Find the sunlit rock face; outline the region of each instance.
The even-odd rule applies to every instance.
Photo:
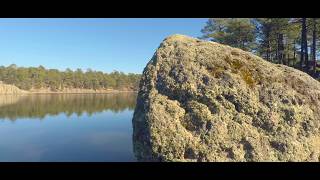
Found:
[[[13,85],[5,84],[1,81],[0,82],[0,95],[7,95],[11,94],[9,95],[20,94],[24,94],[28,92],[23,90],[22,90],[17,87]]]
[[[298,70],[282,65],[272,64],[248,52],[216,43],[204,41],[181,35],[173,35],[163,41],[144,70],[140,84],[140,88],[133,120],[133,135],[135,155],[139,161],[320,161],[320,141],[319,128],[320,116],[320,84],[310,76]]]

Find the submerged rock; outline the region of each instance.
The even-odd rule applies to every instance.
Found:
[[[320,161],[320,133],[319,129],[320,119],[320,83],[305,73],[289,67],[270,63],[248,52],[216,43],[196,39],[181,35],[173,35],[164,40],[144,70],[141,82],[133,119],[133,129],[134,151],[138,161]]]

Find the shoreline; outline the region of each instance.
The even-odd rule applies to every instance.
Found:
[[[139,91],[130,88],[116,89],[96,89],[98,90],[92,89],[70,88],[65,88],[57,90],[53,90],[49,88],[38,88],[40,89],[31,88],[30,90],[26,90],[20,89],[17,87],[13,85],[0,83],[0,95],[25,95],[44,94],[101,94],[120,93],[136,93]]]
[[[56,91],[58,92],[50,91],[45,91],[47,92],[41,91],[28,91],[16,93],[0,93],[0,95],[38,95],[55,94],[105,94],[122,93],[138,93],[138,91],[132,90],[112,90],[110,91],[76,91]]]
[[[108,91],[98,92],[100,91],[96,92],[92,91],[93,92],[66,92],[62,91],[56,92],[26,92],[22,94],[101,94],[116,93],[136,93],[139,91],[119,91],[121,90],[117,91],[116,90],[114,91]]]

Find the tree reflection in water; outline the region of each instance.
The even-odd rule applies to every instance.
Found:
[[[13,121],[19,118],[33,118],[44,119],[46,115],[57,115],[61,113],[65,113],[68,117],[75,113],[79,116],[86,112],[90,117],[94,113],[109,110],[115,113],[121,112],[127,109],[130,110],[134,110],[135,105],[136,101],[136,93],[112,93],[108,94],[56,94],[22,95],[0,95],[0,119],[9,119]]]

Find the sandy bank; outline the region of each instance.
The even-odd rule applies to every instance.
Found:
[[[49,88],[34,89],[30,89],[29,91],[19,89],[19,88],[13,85],[6,84],[0,83],[0,95],[11,95],[30,94],[77,94],[96,93],[102,94],[107,93],[113,93],[132,92],[137,92],[137,91],[130,89],[123,89],[119,90],[111,89],[101,89],[97,90],[91,89],[69,88],[65,88],[62,90],[52,90]]]

